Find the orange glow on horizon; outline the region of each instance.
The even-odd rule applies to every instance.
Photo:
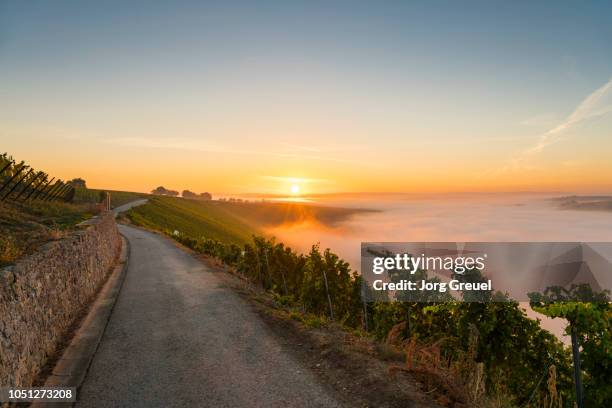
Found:
[[[474,151],[471,157],[459,156],[454,158],[448,151],[414,155],[408,160],[402,151],[380,153],[355,151],[344,156],[342,160],[327,160],[319,157],[320,151],[304,157],[263,155],[231,152],[211,153],[165,148],[149,148],[142,146],[118,147],[91,141],[91,148],[76,154],[69,150],[60,151],[54,156],[47,155],[47,150],[32,150],[31,145],[8,150],[16,160],[25,160],[32,166],[64,180],[79,177],[85,179],[89,187],[125,191],[149,192],[158,186],[180,191],[187,189],[196,192],[208,192],[214,195],[247,194],[269,194],[305,197],[316,194],[372,192],[421,193],[484,192],[543,192],[612,193],[612,162],[604,159],[605,149],[589,156],[591,160],[560,161],[556,155],[543,155],[537,163],[526,163],[525,167],[496,172],[489,172],[497,166],[497,158],[487,156],[486,151]],[[32,145],[46,147],[45,140]]]

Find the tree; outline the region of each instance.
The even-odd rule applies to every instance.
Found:
[[[211,194],[207,192],[204,192],[200,194],[199,197],[201,200],[212,200],[212,196]]]
[[[67,182],[75,188],[81,188],[86,189],[86,182],[84,179],[80,178],[75,178]]]
[[[183,198],[187,198],[192,199],[196,198],[199,196],[197,194],[192,192],[188,190],[183,190],[182,195]]]
[[[156,195],[178,196],[179,192],[174,190],[169,190],[163,187],[164,186],[160,186],[150,192],[153,194]]]

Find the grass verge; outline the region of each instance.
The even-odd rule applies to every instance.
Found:
[[[91,217],[96,212],[95,208],[87,204],[71,204],[60,202],[49,202],[35,201],[30,203],[0,202],[0,267],[13,263],[16,259],[34,251],[39,246],[49,241],[60,238],[77,224]]]

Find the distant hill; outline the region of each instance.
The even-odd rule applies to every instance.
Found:
[[[612,211],[612,196],[569,196],[556,198],[552,200],[557,202],[561,209],[596,211]]]

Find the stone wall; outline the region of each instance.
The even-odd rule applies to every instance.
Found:
[[[108,276],[120,253],[121,241],[114,218],[110,212],[93,220],[89,225],[63,239],[46,244],[35,253],[20,260],[13,266],[0,270],[0,386],[30,386],[49,356],[55,352],[59,342],[95,295]]]

